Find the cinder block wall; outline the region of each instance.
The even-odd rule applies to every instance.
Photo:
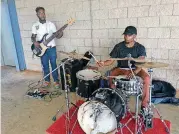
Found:
[[[77,20],[74,25],[68,27],[64,32],[64,36],[60,40],[56,40],[57,46],[57,50],[68,51],[76,50],[79,53],[83,53],[87,50],[92,50],[98,59],[104,60],[108,55],[115,44],[123,40],[122,32],[123,32],[125,27],[132,24],[138,28],[138,36],[137,41],[143,44],[147,50],[147,57],[149,60],[167,63],[170,64],[168,68],[164,68],[154,69],[154,77],[169,81],[174,85],[172,86],[179,88],[179,0],[90,0],[67,0],[16,0],[16,4],[20,28],[27,68],[33,70],[41,70],[40,60],[38,58],[32,59],[32,53],[30,49],[31,42],[30,38],[31,34],[31,26],[37,19],[35,9],[38,6],[43,6],[46,10],[47,19],[55,23],[58,29],[59,28],[64,25],[71,16]],[[60,54],[58,59],[63,58]]]

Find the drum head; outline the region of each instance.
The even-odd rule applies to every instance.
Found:
[[[126,75],[118,75],[120,76],[116,76],[115,79],[119,80],[120,79],[124,79],[128,76]]]
[[[100,88],[98,89],[92,93],[91,100],[94,100],[102,103],[108,107],[112,112],[114,112],[118,123],[122,118],[123,118],[126,112],[126,98],[124,94],[119,90],[112,89],[108,88]]]
[[[78,79],[84,80],[88,80],[86,81],[91,80],[96,80],[100,79],[101,75],[101,73],[95,70],[87,69],[79,71],[78,71],[76,75]]]
[[[88,101],[84,103],[83,103],[79,108],[77,116],[78,121],[81,127],[86,134],[90,134],[105,133],[105,134],[109,132],[114,131],[116,128],[117,130],[117,122],[115,116],[115,115],[107,106],[100,102],[96,101]]]

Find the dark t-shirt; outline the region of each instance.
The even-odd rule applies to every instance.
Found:
[[[124,40],[123,42],[119,42],[121,43],[115,45],[115,46],[111,52],[110,54],[111,58],[123,58],[128,57],[129,54],[131,54],[131,57],[136,58],[140,57],[141,56],[146,56],[146,52],[145,47],[137,42],[135,42],[134,46],[130,48],[128,48],[125,44]],[[126,60],[124,61],[118,61],[118,67],[123,68],[129,68],[128,65],[128,61]],[[135,66],[134,67],[134,62],[131,62],[132,64],[133,69]]]

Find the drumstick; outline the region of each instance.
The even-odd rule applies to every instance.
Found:
[[[93,54],[89,51],[89,54],[94,58],[96,62],[99,62]]]

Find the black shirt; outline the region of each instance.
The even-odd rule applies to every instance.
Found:
[[[137,42],[135,42],[134,46],[130,48],[127,47],[124,41],[123,42],[119,42],[121,43],[115,45],[115,46],[111,52],[110,54],[111,58],[123,58],[128,57],[129,54],[131,54],[131,57],[136,58],[137,58],[141,56],[146,56],[146,52],[145,47]],[[128,61],[126,60],[124,61],[118,61],[118,67],[123,68],[129,68],[128,65]],[[132,67],[136,67],[134,65],[134,62],[132,62]]]

